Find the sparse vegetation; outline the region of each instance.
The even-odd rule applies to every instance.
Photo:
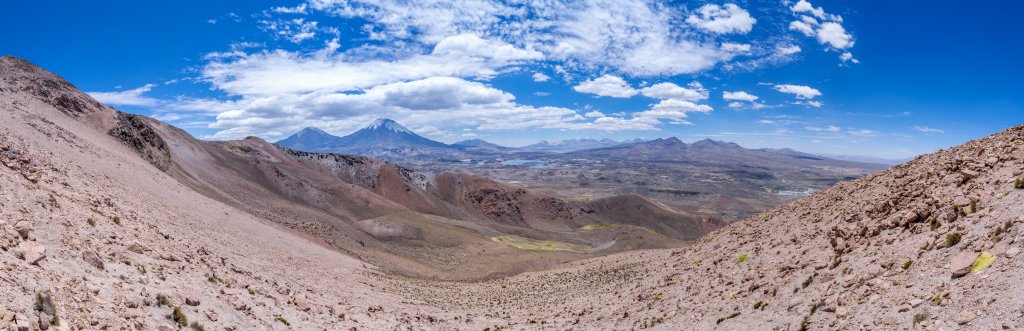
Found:
[[[223,282],[223,280],[218,277],[215,272],[212,272],[207,275],[207,280],[208,282],[216,284],[217,283]]]
[[[147,272],[146,268],[142,265],[136,265],[136,268],[140,274],[145,275],[147,274]]]
[[[916,326],[920,323],[926,320],[930,317],[928,310],[925,308],[920,312],[913,315],[912,321],[912,325]]]
[[[945,248],[949,248],[954,246],[960,242],[962,238],[962,234],[959,232],[956,232],[948,234],[945,238]]]
[[[1016,178],[1014,182],[1014,188],[1017,189],[1024,189],[1024,178]]]
[[[194,331],[205,331],[205,327],[204,327],[200,324],[199,323],[194,321],[188,326]]]
[[[170,306],[169,300],[167,296],[164,294],[160,293],[156,295],[156,302],[158,306]]]
[[[121,224],[121,220],[119,216],[114,216],[113,219],[114,224],[120,226]]]
[[[54,303],[52,295],[50,291],[36,293],[34,307],[35,310],[46,315],[46,316],[50,317],[50,324],[59,324],[59,317],[58,317],[55,303]]]
[[[912,264],[912,262],[911,260],[907,260],[901,267],[903,270],[907,270]]]
[[[720,319],[716,320],[716,324],[720,324],[725,321],[729,319],[734,318],[740,315],[740,312],[733,312],[733,313],[727,316],[719,318]]]
[[[767,305],[768,304],[763,301],[758,301],[758,302],[754,304],[753,309],[756,310],[764,310]]]
[[[283,324],[287,326],[291,326],[290,322],[283,317],[283,316],[279,314],[275,314],[274,316],[274,320]]]
[[[91,218],[88,218],[87,221],[87,225],[88,223],[91,227],[95,227],[96,226],[96,222],[95,219]]]
[[[813,281],[814,275],[812,275],[810,276],[802,282],[801,287],[801,288],[805,288],[809,286]]]
[[[178,325],[182,327],[187,326],[188,324],[187,318],[179,307],[174,307],[170,316],[170,319]]]
[[[748,256],[747,254],[740,254],[737,260],[739,261],[736,263],[741,263],[747,260]]]
[[[250,295],[254,295],[256,294],[255,291],[251,288],[247,288],[247,290]]]

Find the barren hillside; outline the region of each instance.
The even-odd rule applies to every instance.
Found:
[[[250,158],[260,142],[230,142],[216,148],[154,136],[109,108],[77,93],[70,84],[21,60],[5,56],[0,61],[0,248],[0,324],[26,329],[205,329],[209,330],[306,329],[662,329],[1016,329],[1024,327],[1024,272],[1019,254],[1024,237],[1024,125],[830,188],[718,230],[685,248],[633,251],[563,263],[545,263],[518,247],[558,247],[552,243],[522,240],[528,233],[479,242],[480,250],[506,249],[479,264],[538,263],[531,272],[488,280],[458,281],[409,276],[378,268],[380,264],[405,265],[412,271],[437,272],[422,266],[466,261],[478,252],[426,246],[416,247],[379,239],[374,261],[365,258],[273,217],[291,214],[296,222],[325,215],[353,215],[352,220],[334,216],[338,235],[365,238],[467,236],[475,224],[415,211],[406,204],[386,199],[362,185],[333,183],[306,160],[280,159],[282,151],[263,147],[259,158]],[[160,143],[199,162],[205,159],[230,160],[206,175],[160,152]],[[324,192],[343,192],[344,203],[315,204]],[[607,223],[591,223],[574,231],[597,238]],[[646,232],[626,224],[620,237],[600,240],[628,239]],[[290,180],[265,183],[276,167]],[[394,214],[371,215],[382,208],[396,210]],[[315,185],[318,190],[296,190]]]

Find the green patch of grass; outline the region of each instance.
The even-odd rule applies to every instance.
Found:
[[[953,233],[947,234],[945,238],[945,248],[949,248],[954,246],[960,242],[962,238],[962,234],[959,232],[955,232]]]
[[[583,245],[554,241],[548,241],[536,240],[513,235],[503,235],[490,238],[492,241],[505,244],[520,249],[528,250],[551,251],[566,251],[585,252],[591,250],[591,248]]]
[[[737,259],[739,261],[736,263],[741,263],[747,260],[748,259],[748,255],[746,254],[740,254]]]
[[[598,223],[586,225],[579,228],[580,229],[578,230],[589,231],[600,229],[604,229],[620,227],[622,225],[618,224],[612,224],[608,223],[598,222]]]

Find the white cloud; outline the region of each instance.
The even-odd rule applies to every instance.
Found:
[[[808,86],[798,85],[784,84],[783,84],[773,86],[778,91],[784,93],[794,94],[797,98],[806,99],[811,99],[823,95],[820,91],[814,88]]]
[[[846,62],[848,61],[856,64],[861,62],[858,59],[854,58],[852,53],[850,52],[845,52],[840,55],[840,58],[842,62]]]
[[[791,11],[798,13],[808,12],[821,19],[826,19],[826,14],[823,8],[819,7],[815,8],[811,3],[805,0],[800,0],[791,7]]]
[[[536,82],[545,82],[549,80],[550,76],[540,72],[535,72],[532,76],[533,81]]]
[[[260,20],[261,28],[266,31],[270,32],[277,38],[285,39],[295,43],[299,43],[303,41],[313,39],[318,31],[320,31],[319,22],[308,20],[304,18],[295,18],[293,19],[280,19]]]
[[[927,134],[940,134],[944,133],[944,130],[940,129],[932,128],[925,126],[916,126],[912,127],[913,130]]]
[[[432,45],[449,36],[471,33],[504,41],[522,48],[532,48],[544,54],[546,59],[559,61],[573,68],[588,71],[595,68],[612,68],[631,75],[644,76],[672,75],[699,72],[731,59],[733,55],[718,49],[717,42],[691,36],[678,22],[686,19],[683,13],[659,1],[634,1],[626,2],[606,0],[522,2],[510,3],[495,1],[451,1],[430,0],[403,2],[380,0],[311,0],[309,7],[343,17],[360,17],[370,22],[365,29],[375,40],[404,41]],[[739,23],[746,23],[745,10],[736,8],[737,15],[720,22],[710,23],[716,28],[743,29]],[[731,7],[727,5],[724,10],[728,13]]]
[[[840,132],[841,128],[837,126],[831,125],[824,127],[806,126],[805,129],[809,131],[820,132]]]
[[[585,112],[584,116],[590,118],[599,118],[607,116],[603,113],[599,111],[591,111],[586,113]]]
[[[633,89],[622,77],[606,74],[600,77],[585,81],[572,88],[577,92],[617,98],[628,98],[636,95],[639,92]]]
[[[239,51],[224,57],[213,58],[202,70],[202,79],[211,83],[213,87],[233,95],[270,95],[284,93],[301,93],[319,90],[341,91],[362,89],[382,84],[419,79],[435,76],[490,77],[497,74],[497,70],[517,63],[536,54],[526,50],[509,48],[507,43],[477,40],[460,34],[450,42],[440,42],[445,47],[437,48],[430,54],[418,54],[395,60],[354,60],[348,55],[336,52],[338,45],[336,41],[329,42],[324,48],[312,54],[305,54],[280,50],[266,52],[246,53]],[[497,55],[492,51],[478,49],[472,46],[488,45],[509,52]]]
[[[822,7],[815,7],[809,2],[805,0],[800,0],[790,7],[791,12],[800,19],[790,22],[789,29],[797,31],[808,37],[815,37],[818,42],[823,45],[827,45],[831,49],[842,51],[850,48],[854,45],[853,36],[842,26],[843,18],[838,15],[827,14]],[[851,54],[848,58],[844,54],[841,58],[843,62],[850,60],[854,60]]]
[[[776,49],[779,54],[784,55],[790,55],[795,54],[801,52],[801,48],[800,47],[796,45],[791,45],[793,46],[778,46]]]
[[[739,100],[752,102],[760,98],[756,96],[743,91],[732,92],[728,91],[723,91],[723,100]]]
[[[860,129],[858,130],[852,130],[846,131],[850,134],[854,136],[863,137],[870,137],[877,136],[879,132],[872,130],[864,129]]]
[[[141,87],[125,91],[109,92],[86,92],[93,98],[101,102],[109,105],[132,106],[154,106],[160,103],[158,99],[143,96],[143,94],[150,91],[156,85],[152,84],[147,84]]]
[[[823,44],[827,44],[836,49],[846,49],[852,47],[854,43],[852,39],[854,37],[847,33],[843,26],[838,23],[832,22],[826,22],[821,24],[820,28],[817,29],[816,35],[819,42]]]
[[[277,13],[292,14],[307,14],[307,4],[303,3],[298,5],[294,7],[275,7],[271,10]]]
[[[432,53],[435,55],[447,56],[455,58],[487,58],[502,63],[509,63],[522,60],[535,60],[540,59],[544,56],[540,52],[530,49],[522,49],[502,41],[492,40],[486,40],[474,34],[467,33],[448,37],[443,39],[435,45]]]
[[[790,23],[789,28],[790,30],[794,30],[802,33],[806,36],[810,37],[815,35],[814,27],[807,23],[802,21],[794,21]]]
[[[671,99],[688,100],[690,101],[708,99],[708,92],[703,86],[696,82],[689,84],[689,88],[682,87],[670,82],[664,82],[640,89],[639,92],[645,96],[658,99]]]
[[[745,34],[751,31],[752,27],[757,21],[745,10],[734,4],[729,3],[721,7],[715,4],[706,4],[698,9],[699,15],[690,15],[686,20],[686,22],[699,28],[708,31],[719,34],[734,33],[738,33]]]
[[[733,53],[749,53],[751,50],[751,44],[725,43],[721,44],[721,48],[724,52]]]

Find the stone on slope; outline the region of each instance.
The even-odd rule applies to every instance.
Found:
[[[14,228],[23,239],[28,239],[30,234],[34,229],[32,222],[26,220],[22,220],[14,224]]]
[[[87,250],[82,253],[82,259],[90,265],[100,270],[106,269],[104,263],[97,253]]]
[[[31,264],[36,264],[46,257],[46,249],[44,245],[34,241],[27,241],[19,244],[13,251],[16,256],[23,259]]]
[[[979,255],[979,253],[975,252],[962,252],[953,258],[950,263],[950,270],[952,274],[953,278],[961,277],[970,273],[972,266]]]

